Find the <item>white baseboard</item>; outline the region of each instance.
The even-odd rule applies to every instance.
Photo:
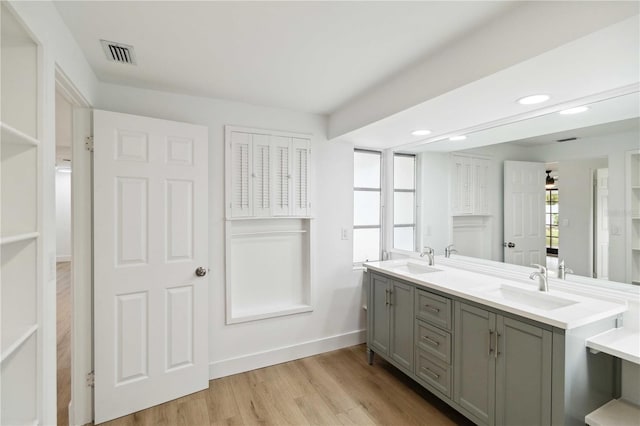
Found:
[[[290,361],[363,343],[366,341],[366,330],[356,330],[356,331],[315,340],[303,342],[297,344],[219,361],[213,362],[209,364],[209,375],[210,379],[214,379]]]
[[[56,257],[56,262],[70,262],[72,259],[71,255],[62,255]]]

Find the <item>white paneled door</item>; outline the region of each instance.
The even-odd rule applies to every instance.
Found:
[[[504,262],[527,266],[534,264],[546,265],[545,224],[545,163],[513,161],[504,161]]]
[[[95,420],[98,424],[208,387],[208,279],[206,275],[208,258],[207,216],[208,202],[208,139],[206,127],[105,111],[94,111],[94,257]]]

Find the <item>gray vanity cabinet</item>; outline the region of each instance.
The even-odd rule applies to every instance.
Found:
[[[455,318],[454,387],[454,400],[476,418],[480,423],[490,425],[495,424],[495,376],[496,366],[493,346],[495,338],[496,314],[464,303],[455,302]]]
[[[396,281],[376,274],[372,274],[369,305],[371,310],[369,317],[370,349],[379,354],[388,356],[398,367],[409,371],[413,371],[414,353],[414,286]]]
[[[390,314],[389,303],[390,279],[376,274],[371,274],[371,281],[368,308],[370,315],[368,315],[369,325],[369,348],[379,354],[389,356],[390,334]]]
[[[455,338],[456,343],[454,377],[454,400],[475,417],[478,423],[490,425],[542,425],[551,423],[551,398],[552,332],[515,319],[456,301],[455,308]]]

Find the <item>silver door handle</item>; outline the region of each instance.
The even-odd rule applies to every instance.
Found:
[[[207,275],[208,269],[203,267],[197,267],[195,271],[195,275],[199,277],[203,277]]]
[[[516,247],[515,243],[510,242],[506,243],[508,242],[503,242],[503,247],[514,248]]]

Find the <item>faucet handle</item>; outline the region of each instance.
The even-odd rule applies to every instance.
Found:
[[[544,275],[546,276],[547,274],[547,268],[545,266],[538,264],[532,264],[530,265],[539,268],[539,272]]]
[[[426,253],[430,254],[434,254],[434,249],[430,247],[426,246],[428,247],[423,247],[423,251]]]

